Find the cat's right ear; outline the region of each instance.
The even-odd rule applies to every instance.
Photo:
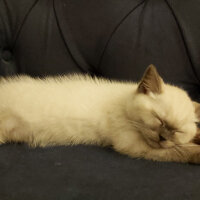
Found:
[[[196,116],[200,123],[200,103],[198,103],[194,101],[193,100],[194,109],[195,107],[195,112]]]
[[[195,109],[195,113],[198,121],[196,123],[197,127],[197,131],[196,135],[193,140],[194,143],[200,145],[200,103],[198,103],[194,101],[193,100],[193,105]]]
[[[147,94],[147,95],[151,93],[157,94],[161,94],[162,92],[162,87],[163,81],[159,74],[158,73],[155,66],[154,65],[150,65],[146,70],[139,84],[137,91],[139,93]]]

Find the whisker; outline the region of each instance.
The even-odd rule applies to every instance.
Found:
[[[185,146],[186,147],[191,147],[200,146],[195,144],[189,143],[187,144],[179,144],[175,146],[181,147]]]

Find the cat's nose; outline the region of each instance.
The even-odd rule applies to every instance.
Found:
[[[159,140],[161,141],[165,141],[166,140],[163,136],[159,135]]]

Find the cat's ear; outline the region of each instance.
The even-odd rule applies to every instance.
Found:
[[[200,123],[200,103],[198,103],[194,101],[193,100],[194,109],[195,107],[195,112],[196,116]]]
[[[195,113],[198,121],[196,122],[197,124],[197,131],[196,135],[193,140],[194,143],[200,145],[200,103],[198,103],[194,101],[193,100],[193,104],[195,109]]]
[[[155,66],[153,65],[149,65],[144,74],[139,84],[137,91],[138,93],[149,94],[149,93],[160,94],[162,93],[162,87],[163,81],[159,74],[158,73]]]

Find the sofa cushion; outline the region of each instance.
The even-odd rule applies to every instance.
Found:
[[[0,172],[1,176],[0,183],[0,194],[1,200],[19,200],[23,199],[36,200],[53,200],[57,199],[62,200],[108,200],[112,199],[121,200],[131,200],[135,199],[142,200],[146,199],[163,200],[176,199],[185,200],[190,199],[195,200],[199,200],[199,189],[200,181],[197,177],[199,176],[200,170],[198,165],[153,162],[139,159],[132,159],[114,152],[110,149],[88,146],[58,147],[30,149],[25,145],[13,145],[5,145],[0,147]]]

